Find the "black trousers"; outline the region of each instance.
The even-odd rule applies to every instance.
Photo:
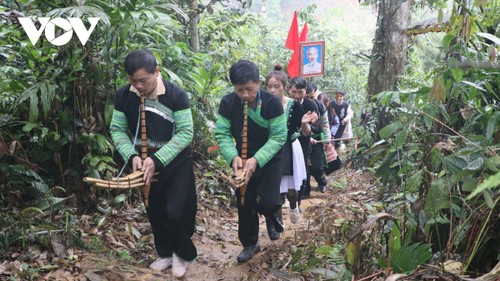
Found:
[[[281,158],[273,159],[262,168],[258,168],[254,175],[249,182],[245,193],[244,206],[241,205],[240,190],[236,190],[238,213],[238,233],[239,239],[243,247],[253,246],[258,242],[259,230],[259,214],[266,216],[271,216],[276,214],[282,205],[282,200],[280,196],[280,185],[282,174],[282,167]]]
[[[306,179],[299,192],[299,205],[303,195],[309,195],[311,191],[310,179],[312,175],[315,179],[319,186],[327,186],[327,181],[323,171],[324,159],[324,153],[323,144],[319,143],[311,146],[311,152],[309,158],[309,164],[306,164],[307,179]]]
[[[195,181],[193,170],[191,152],[189,148],[182,152],[169,164],[165,167],[156,167],[159,172],[158,181],[152,183],[149,196],[149,205],[147,212],[154,236],[154,241],[157,252],[160,257],[171,257],[173,253],[187,261],[191,261],[197,257],[197,250],[191,239],[195,229],[195,223],[197,208],[197,203]]]

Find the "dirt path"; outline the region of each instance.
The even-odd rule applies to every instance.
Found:
[[[189,265],[185,280],[277,280],[285,274],[293,281],[293,276],[288,273],[275,270],[270,273],[271,266],[266,261],[271,253],[275,255],[283,249],[283,243],[294,239],[296,232],[307,228],[314,221],[307,217],[307,210],[309,206],[323,202],[325,198],[320,198],[323,194],[312,191],[312,198],[305,199],[302,204],[303,214],[297,224],[292,224],[289,218],[288,207],[284,209],[285,230],[278,241],[271,241],[268,237],[264,218],[260,217],[260,234],[259,241],[262,250],[250,261],[246,263],[238,263],[236,257],[242,249],[237,236],[237,219],[236,210],[218,212],[201,205],[197,216],[204,221],[204,229],[193,236],[199,255],[196,261]],[[158,272],[148,269],[149,260],[139,264],[134,265],[119,259],[111,258],[101,254],[94,254],[81,252],[82,260],[76,265],[82,273],[65,280],[88,280],[92,281],[111,280],[174,280],[169,269],[162,272]],[[46,275],[46,280],[59,275],[59,273]],[[290,258],[284,252],[283,257]]]
[[[370,200],[371,195],[364,195],[367,189],[374,189],[373,178],[368,174],[360,173],[347,169],[343,169],[329,176],[327,193],[320,193],[314,186],[311,198],[303,200],[301,218],[297,224],[291,224],[289,217],[289,208],[284,209],[285,230],[280,239],[272,242],[268,237],[264,218],[260,217],[260,236],[261,252],[247,263],[237,263],[236,258],[242,249],[237,236],[237,216],[235,207],[216,209],[219,205],[208,202],[200,202],[197,217],[197,230],[193,238],[197,247],[199,255],[196,261],[189,265],[185,280],[313,280],[313,274],[308,278],[300,277],[290,269],[293,249],[308,245],[317,235],[322,235],[316,247],[335,243],[334,238],[337,226],[334,222],[338,219],[349,220],[349,209],[361,209],[364,201]],[[150,280],[174,280],[169,269],[159,273],[147,267],[157,257],[151,247],[149,223],[143,211],[133,207],[108,215],[108,223],[98,230],[91,218],[79,218],[78,226],[82,232],[82,239],[88,243],[95,243],[97,236],[106,246],[106,252],[95,252],[85,251],[80,248],[64,249],[67,254],[62,257],[56,253],[58,248],[53,244],[51,249],[45,249],[36,245],[31,245],[25,253],[12,251],[11,260],[0,262],[0,280],[77,280],[81,281]],[[21,272],[25,263],[30,266],[23,272],[28,276],[36,276],[36,278],[2,279],[11,272]],[[35,269],[36,273],[30,273],[29,269]],[[141,236],[138,232],[146,234]]]

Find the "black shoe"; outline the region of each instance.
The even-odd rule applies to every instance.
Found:
[[[327,188],[326,186],[319,186],[319,190],[321,193],[325,193],[325,192]]]
[[[282,233],[284,231],[284,227],[282,223],[281,223],[276,215],[274,215],[270,217],[271,221],[273,224],[275,229],[278,233]]]
[[[246,247],[241,251],[237,258],[237,261],[240,262],[245,262],[251,259],[256,253],[260,251],[260,246],[258,242],[255,245]]]
[[[274,241],[274,240],[278,240],[280,236],[280,233],[277,232],[271,218],[270,217],[266,217],[266,226],[268,234],[270,239]]]

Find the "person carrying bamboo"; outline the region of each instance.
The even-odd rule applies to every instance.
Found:
[[[237,258],[238,262],[245,262],[251,259],[261,248],[258,242],[259,232],[259,213],[271,220],[276,230],[281,233],[284,229],[277,216],[282,203],[280,196],[280,185],[282,173],[282,147],[287,138],[287,125],[282,105],[279,98],[266,91],[260,89],[261,82],[257,65],[249,60],[240,60],[232,65],[229,71],[229,77],[234,89],[234,91],[222,97],[219,107],[215,133],[215,137],[219,144],[221,153],[236,174],[243,168],[245,175],[246,190],[242,195],[241,188],[236,190],[238,214],[238,235],[243,248]]]
[[[190,143],[193,137],[193,124],[189,100],[185,91],[161,77],[154,54],[147,50],[136,50],[127,55],[124,66],[129,83],[116,92],[115,105],[110,126],[112,139],[118,151],[125,161],[131,165],[134,172],[140,170],[144,172],[144,180],[150,187],[149,196],[145,196],[146,208],[154,236],[154,242],[159,258],[149,266],[153,269],[162,271],[172,266],[172,274],[177,278],[181,278],[185,275],[188,262],[197,258],[197,250],[191,239],[195,229],[195,219],[197,208],[195,181],[192,165],[192,154]],[[147,156],[144,160],[139,157],[135,146],[137,138],[140,122],[146,134],[143,138],[147,144]],[[127,131],[136,132],[132,142]],[[158,172],[153,183],[152,177],[155,172]],[[144,113],[142,119],[140,113],[142,107]]]

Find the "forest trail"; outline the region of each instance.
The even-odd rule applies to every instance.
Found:
[[[199,255],[196,261],[189,265],[187,273],[183,280],[304,280],[304,276],[290,270],[293,251],[298,246],[305,246],[314,242],[318,246],[335,244],[335,237],[339,234],[338,223],[352,218],[354,213],[362,212],[364,202],[372,200],[376,188],[372,174],[342,168],[328,177],[328,190],[321,194],[314,185],[310,198],[302,200],[302,212],[299,222],[295,224],[290,223],[288,207],[284,209],[285,230],[278,241],[272,241],[268,238],[264,218],[260,216],[260,238],[261,250],[253,259],[246,263],[237,263],[236,258],[242,248],[237,237],[237,218],[236,207],[214,209],[215,204],[208,202],[200,202],[197,217],[197,230],[193,237]],[[51,260],[47,256],[55,256],[50,251],[43,253],[38,250],[39,257],[30,261],[41,265],[49,263],[58,264],[58,268],[47,267],[40,280],[77,280],[81,281],[150,280],[176,280],[171,274],[171,268],[161,272],[151,270],[147,267],[156,257],[147,234],[138,239],[124,229],[126,225],[131,225],[142,233],[148,231],[149,226],[145,214],[136,208],[130,208],[130,212],[126,211],[109,218],[109,222],[98,234],[106,242],[106,247],[113,249],[106,252],[92,252],[79,249],[67,249],[68,257],[62,260],[55,257]],[[86,233],[92,233],[96,228],[82,218],[81,226]],[[91,242],[91,234],[86,234],[83,238]],[[130,256],[128,250],[133,251],[134,255]],[[37,250],[30,249],[31,255]],[[315,276],[310,272],[310,278]]]

